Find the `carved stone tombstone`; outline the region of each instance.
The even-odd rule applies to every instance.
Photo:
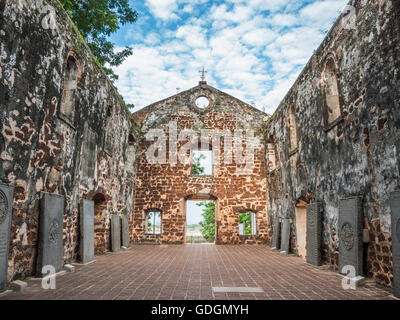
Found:
[[[111,217],[111,240],[112,252],[116,252],[120,251],[121,247],[121,231],[120,216],[117,214],[112,214]]]
[[[280,240],[281,228],[281,224],[278,217],[275,218],[275,219],[273,231],[273,235],[271,245],[272,250],[276,250],[280,249]]]
[[[90,200],[83,199],[80,204],[80,257],[82,263],[87,263],[93,261],[94,257],[94,202]]]
[[[285,254],[289,254],[290,242],[290,220],[288,219],[284,219],[282,225],[282,231],[281,248],[281,253]]]
[[[42,193],[40,216],[39,239],[39,251],[37,263],[37,274],[41,276],[42,274],[42,268],[45,266],[53,266],[56,272],[61,271],[63,266],[63,224],[64,202],[64,197],[59,195],[44,193]]]
[[[129,224],[129,219],[127,215],[123,215],[121,219],[122,223],[122,246],[126,247],[124,248],[128,248],[130,247],[130,243]]]
[[[10,241],[10,236],[11,220],[13,200],[14,188],[0,183],[0,291],[6,290],[7,282],[8,258],[9,245]]]
[[[321,260],[322,238],[322,228],[321,207],[321,203],[312,203],[307,206],[307,232],[306,237],[307,259],[307,263],[317,266],[321,266]]]
[[[339,212],[339,272],[347,274],[348,267],[354,267],[355,274],[350,273],[349,277],[356,277],[363,276],[363,222],[362,197],[353,197],[351,198],[347,198],[340,201]]]
[[[391,217],[392,239],[392,246],[393,268],[393,278],[394,296],[400,299],[400,191],[396,191],[398,192],[393,193],[390,200],[391,210]]]

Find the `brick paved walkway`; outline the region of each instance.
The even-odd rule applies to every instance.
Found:
[[[292,256],[284,257],[264,246],[234,246],[188,245],[186,246],[134,246],[129,250],[118,253],[112,253],[96,257],[96,262],[86,266],[77,266],[75,273],[68,273],[57,277],[57,289],[45,291],[41,287],[41,281],[35,280],[28,281],[29,287],[25,294],[10,293],[0,299],[44,299],[48,300],[61,299],[106,299],[161,300],[176,299],[180,300],[243,299],[303,300],[316,299],[320,300],[383,299],[393,299],[391,291],[369,281],[364,288],[357,290],[342,290],[341,285],[341,277],[336,273],[307,265],[302,259]],[[212,287],[247,287],[262,287],[264,293],[213,293]]]

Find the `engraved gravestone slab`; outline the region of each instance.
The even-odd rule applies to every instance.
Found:
[[[355,270],[355,275],[351,274],[351,277],[363,276],[363,221],[362,198],[358,197],[352,197],[340,201],[339,210],[339,228],[338,232],[339,236],[339,272],[342,273],[345,266],[352,266]]]
[[[121,219],[122,225],[122,246],[126,247],[124,248],[128,248],[130,247],[130,243],[129,224],[129,220],[127,215],[123,215]]]
[[[94,257],[94,202],[90,200],[82,199],[80,205],[80,257],[82,263],[87,263],[93,261]]]
[[[280,238],[281,228],[281,224],[278,217],[276,217],[275,220],[274,224],[272,241],[271,246],[274,250],[280,249]]]
[[[393,269],[393,280],[394,296],[400,299],[400,190],[391,195],[390,201],[391,211],[391,217],[392,239],[392,247]]]
[[[322,226],[321,207],[321,203],[312,203],[307,206],[307,230],[306,237],[307,263],[317,266],[321,266],[321,254],[322,232]]]
[[[121,228],[120,219],[119,215],[115,214],[111,214],[111,238],[112,252],[116,252],[120,251],[121,247]]]
[[[290,220],[288,219],[284,219],[282,225],[282,231],[281,248],[281,252],[286,252],[287,254],[289,253],[290,241]]]
[[[8,258],[9,245],[10,241],[10,233],[12,213],[13,197],[14,192],[14,188],[0,183],[0,291],[6,290],[7,282]]]
[[[63,266],[63,224],[64,202],[64,197],[59,195],[44,193],[42,193],[39,228],[39,252],[37,262],[37,274],[42,276],[42,268],[45,266],[53,266],[56,272],[61,271]]]

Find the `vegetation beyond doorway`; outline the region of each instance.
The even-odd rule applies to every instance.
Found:
[[[186,243],[215,243],[215,205],[214,201],[196,201],[188,200],[187,203],[187,214],[186,237]]]

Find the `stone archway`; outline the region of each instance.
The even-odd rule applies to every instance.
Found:
[[[106,252],[110,249],[110,244],[108,240],[111,238],[107,234],[105,217],[106,205],[106,200],[105,196],[101,193],[97,193],[93,198],[94,204],[94,215],[95,249],[95,254],[102,254]]]

